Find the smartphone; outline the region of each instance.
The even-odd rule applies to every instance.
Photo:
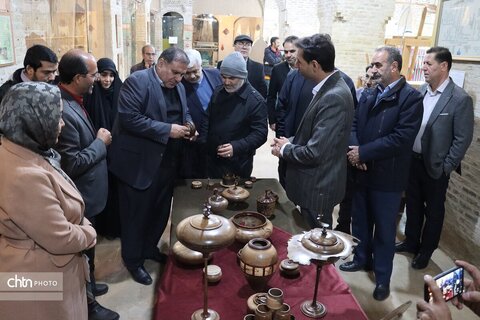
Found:
[[[464,289],[464,267],[454,267],[434,277],[435,280],[443,295],[444,300],[448,301],[452,299],[457,296],[462,294]],[[424,289],[424,299],[428,302],[432,300],[432,295],[426,283]]]

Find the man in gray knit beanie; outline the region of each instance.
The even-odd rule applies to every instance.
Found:
[[[226,57],[223,61],[220,70],[221,74],[233,77],[242,79],[246,79],[248,74],[246,66],[246,62],[241,53],[239,52],[233,52]]]
[[[222,78],[225,90],[229,93],[235,92],[242,87],[246,80],[248,74],[245,60],[242,55],[238,52],[233,52],[224,59],[220,68],[220,71]]]
[[[243,178],[250,177],[253,167],[253,158],[256,149],[262,145],[267,139],[267,119],[266,104],[264,99],[247,80],[248,73],[244,57],[238,52],[233,52],[224,59],[220,68],[223,86],[219,86],[215,89],[208,107],[209,118],[203,125],[206,135],[199,140],[206,140],[207,152],[207,173],[210,178],[219,178],[228,173]]]

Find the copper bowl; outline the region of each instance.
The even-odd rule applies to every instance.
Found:
[[[242,243],[246,243],[255,238],[269,238],[273,231],[273,225],[271,221],[267,219],[264,215],[254,211],[246,211],[235,214],[231,219],[236,229],[235,240]]]

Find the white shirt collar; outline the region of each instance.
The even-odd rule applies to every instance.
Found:
[[[432,91],[432,89],[430,85],[427,86],[427,91],[430,96],[436,96],[434,95],[439,94],[443,93],[443,92],[448,84],[449,84],[450,80],[449,76],[435,91]]]
[[[25,68],[21,73],[20,75],[22,82],[30,82],[31,80],[29,79],[25,73]]]
[[[339,70],[334,70],[333,72],[326,77],[312,89],[312,92],[314,96],[315,96],[324,84],[328,79],[330,77]]]

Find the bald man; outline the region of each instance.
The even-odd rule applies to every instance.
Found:
[[[56,148],[61,155],[61,167],[73,181],[82,195],[85,205],[84,214],[95,228],[95,218],[105,207],[108,191],[107,165],[106,161],[107,147],[112,141],[111,133],[102,127],[96,132],[83,106],[83,96],[92,93],[94,83],[98,76],[97,64],[94,56],[79,49],[73,49],[64,54],[59,63],[60,86],[63,104],[63,118],[65,125],[60,135]],[[93,297],[107,293],[109,287],[105,284],[96,284],[94,274],[95,246],[85,252],[89,259],[90,275],[90,285],[88,291],[88,303],[89,319],[118,319],[119,315],[115,312],[100,306]]]

